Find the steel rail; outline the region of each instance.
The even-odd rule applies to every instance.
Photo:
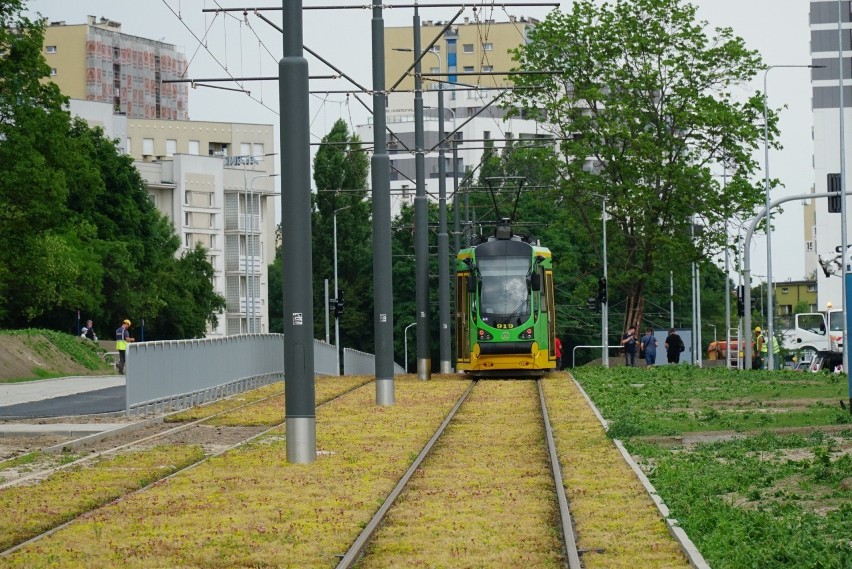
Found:
[[[224,448],[206,455],[199,460],[180,469],[164,477],[153,481],[145,486],[122,495],[110,501],[96,506],[63,523],[0,552],[0,558],[5,557],[26,546],[58,532],[92,511],[118,503],[129,497],[147,490],[163,482],[197,467],[211,459],[222,455],[227,452],[258,438],[285,425],[285,422],[281,422]],[[92,455],[50,471],[54,472],[80,463],[84,460],[96,457],[147,441],[158,436],[175,433],[223,414],[265,401],[279,394],[275,394],[265,398],[238,406],[165,432]],[[352,392],[370,385],[372,381],[367,383],[351,388],[322,403],[318,407],[326,405]],[[37,475],[44,475],[43,471]]]
[[[479,380],[474,380],[469,387],[456,403],[444,420],[391,492],[368,524],[346,552],[335,569],[349,569],[358,561],[364,549],[375,532],[381,524],[395,501],[405,488],[410,479],[431,450],[470,393],[477,384]]]
[[[546,403],[543,391],[541,380],[536,380],[544,425],[551,469],[553,476],[559,510],[561,532],[566,564],[569,569],[582,569],[566,494],[563,483],[562,473]]]

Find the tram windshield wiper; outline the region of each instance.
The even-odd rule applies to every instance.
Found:
[[[529,299],[525,298],[521,302],[518,306],[513,312],[503,319],[503,322],[506,324],[510,323],[511,319],[520,313],[520,311],[526,307],[529,303]],[[516,324],[521,325],[521,320],[519,317]]]

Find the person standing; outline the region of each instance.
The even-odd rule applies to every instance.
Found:
[[[637,339],[635,330],[635,326],[631,325],[628,329],[627,333],[623,334],[621,342],[624,349],[625,363],[626,366],[635,366],[635,361],[637,346]]]
[[[680,359],[680,354],[684,351],[685,347],[681,337],[676,333],[674,328],[669,328],[669,334],[666,339],[664,344],[667,355],[667,360],[669,364],[678,364]]]
[[[658,341],[654,336],[652,327],[648,327],[641,341],[641,345],[644,352],[645,360],[647,366],[654,366],[656,359],[656,350],[658,346]]]
[[[130,336],[129,329],[131,325],[131,321],[129,319],[125,319],[116,331],[116,349],[119,355],[119,361],[117,365],[117,368],[120,374],[124,373],[126,361],[126,351],[127,343],[135,341],[133,337]]]
[[[556,369],[557,371],[562,370],[562,343],[559,337],[557,335],[555,338],[555,343]]]
[[[765,337],[760,327],[759,326],[754,328],[754,333],[756,348],[753,355],[752,365],[752,369],[758,370],[763,368],[764,359],[767,355],[768,350]]]
[[[81,330],[81,338],[85,338],[97,343],[98,339],[93,328],[93,321],[91,320],[87,320],[86,324]]]

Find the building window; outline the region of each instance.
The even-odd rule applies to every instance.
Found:
[[[436,52],[440,52],[440,46],[436,44],[431,47],[429,51]]]
[[[151,138],[143,138],[143,147],[142,152],[143,156],[152,156],[154,153],[154,140]]]
[[[149,199],[154,206],[156,208],[158,204],[158,200],[157,195],[153,193],[149,193],[148,196]]]
[[[482,67],[482,71],[485,72],[492,72],[493,70],[493,66],[489,65],[486,65]]]
[[[190,140],[188,144],[188,153],[191,155],[200,155],[200,144],[198,140]]]
[[[125,147],[125,151],[128,155],[132,154],[132,150],[131,137],[126,138]]]
[[[177,141],[174,139],[166,139],[166,156],[169,157],[175,156],[173,155],[177,153]]]
[[[245,156],[251,155],[251,144],[249,143],[240,143],[240,155]]]
[[[810,292],[817,292],[816,285],[814,284],[809,284],[807,287],[807,291]]]
[[[185,215],[185,221],[184,225],[188,227],[192,225],[192,213],[190,212],[186,212]]]
[[[258,160],[262,160],[264,153],[264,145],[261,143],[253,143],[252,148],[252,155],[258,158]]]
[[[189,248],[193,247],[193,234],[189,233],[185,233],[185,246]]]
[[[463,53],[470,54],[474,53],[474,45],[472,44],[463,44]]]
[[[492,51],[493,49],[493,43],[488,42],[483,44],[483,50],[486,51]]]
[[[50,76],[57,76],[58,72],[57,68],[51,68],[50,72]]]
[[[486,140],[490,139],[491,138],[491,134],[490,131],[483,131],[483,139]]]
[[[429,70],[430,73],[440,73],[440,68],[438,67],[430,67]]]
[[[464,72],[472,72],[474,71],[474,67],[472,66],[464,66],[463,69]]]
[[[57,51],[57,46],[53,45],[49,45],[44,49],[46,49],[46,53],[56,53]]]
[[[782,287],[782,294],[789,294],[789,287]]]

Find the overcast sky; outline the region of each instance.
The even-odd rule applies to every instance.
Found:
[[[280,6],[276,0],[255,3],[218,0],[152,0],[129,2],[110,0],[25,0],[29,9],[55,21],[63,20],[68,24],[84,23],[87,14],[122,22],[122,32],[175,44],[191,61],[189,77],[263,76],[276,75],[281,49],[280,35],[250,12],[245,20],[240,12],[228,17],[201,12],[204,8]],[[767,65],[810,64],[807,0],[692,0],[699,8],[699,16],[713,27],[732,27],[751,49],[758,49]],[[770,173],[786,186],[772,197],[808,192],[813,183],[809,69],[775,69],[767,75],[770,107],[784,107],[780,121],[783,149],[770,152]],[[331,11],[311,10],[304,11],[304,44],[362,83],[371,87],[370,54],[370,10],[359,9]],[[252,96],[216,89],[202,88],[190,89],[190,119],[273,124],[278,128],[278,93],[273,82],[246,84]],[[802,207],[797,203],[787,203],[781,216],[776,216],[773,237],[773,271],[776,282],[804,277]],[[340,117],[352,125],[365,123],[368,113],[360,103],[343,95],[334,94],[311,97],[312,140],[317,142]],[[752,250],[752,272],[757,275],[765,274],[765,238],[757,237]],[[385,10],[386,26],[411,25],[412,11],[405,9]],[[454,8],[421,9],[422,19],[447,20],[455,14]],[[346,80],[312,82],[312,90],[352,88]],[[506,22],[508,15],[502,8],[480,9],[480,18]],[[364,5],[370,2],[346,0],[304,0],[304,5]],[[545,8],[507,8],[510,14],[544,18]],[[309,57],[310,74],[325,75],[333,73],[321,63]],[[763,73],[743,92],[743,96],[763,89]],[[264,12],[271,20],[281,23],[280,12]],[[206,38],[206,47],[199,47],[198,38]],[[364,103],[371,104],[370,96],[361,96]],[[563,9],[570,9],[570,2],[563,2]],[[762,148],[757,156],[763,165]]]

